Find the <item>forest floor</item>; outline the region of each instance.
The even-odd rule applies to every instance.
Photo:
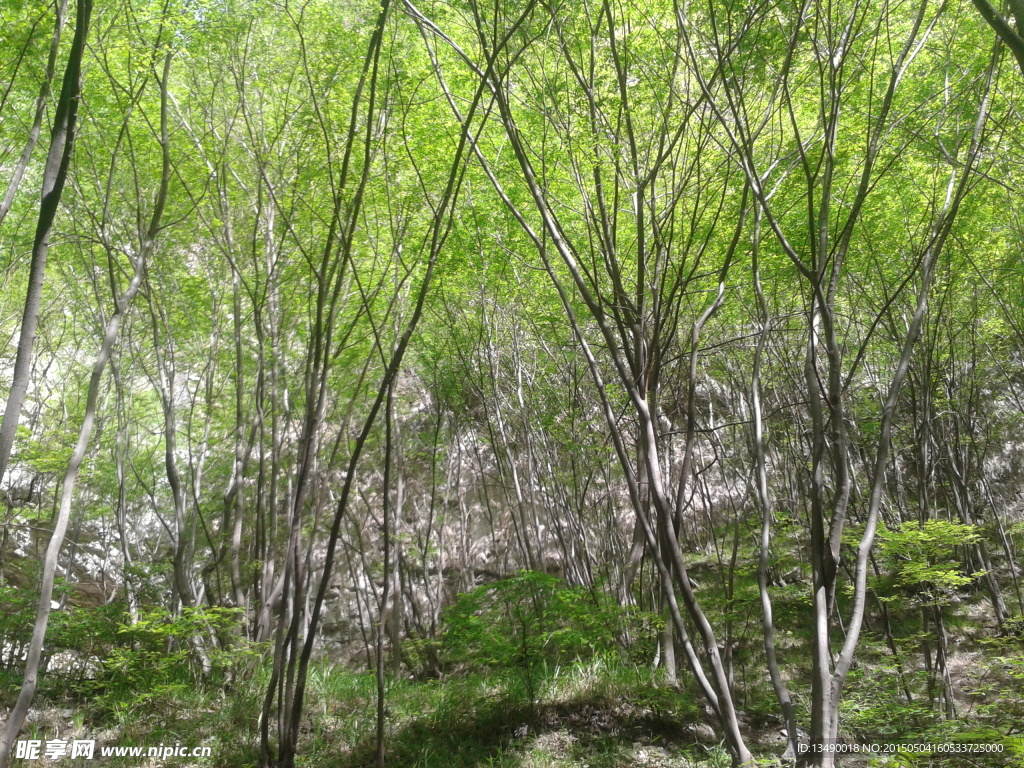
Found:
[[[705,711],[694,703],[692,692],[655,683],[647,669],[615,668],[601,662],[560,670],[538,685],[532,705],[524,679],[516,677],[469,676],[441,681],[393,683],[388,700],[387,766],[463,768],[613,768],[624,765],[657,768],[724,768],[731,763]],[[146,706],[116,707],[99,718],[55,703],[32,712],[27,738],[95,739],[98,745],[143,746],[170,744],[213,747],[209,759],[101,758],[100,764],[115,766],[253,766],[257,759],[259,688],[255,679],[236,685],[230,694],[201,693],[151,698]],[[312,675],[312,701],[301,724],[300,766],[373,767],[375,736],[375,677],[320,668]],[[776,723],[758,729],[755,745],[778,753],[784,740]],[[67,759],[43,759],[33,763],[40,768],[65,764]]]
[[[539,655],[530,663],[489,652],[449,665],[441,677],[392,674],[386,689],[386,766],[397,768],[724,768],[731,764],[716,724],[689,675],[681,671],[679,685],[666,685],[664,673],[643,660],[651,654],[607,650],[570,663],[553,663]],[[61,619],[65,646],[84,648],[83,637],[95,638],[102,629],[118,640],[90,654],[67,650],[53,657],[21,739],[39,740],[93,740],[96,745],[96,764],[132,768],[168,765],[207,768],[240,768],[259,764],[260,715],[270,675],[267,648],[239,642],[212,653],[217,672],[205,679],[189,666],[189,639],[199,625],[155,615],[125,629],[103,607],[82,615],[90,621],[75,625],[73,613]],[[1024,632],[1015,622],[998,631],[980,598],[951,606],[947,612],[949,702],[945,701],[941,677],[928,669],[920,649],[935,645],[919,624],[919,610],[889,610],[890,631],[905,641],[892,641],[876,628],[864,633],[855,665],[849,675],[840,712],[842,736],[850,744],[990,744],[1000,751],[908,753],[888,757],[844,756],[842,768],[1024,768]],[[370,768],[376,764],[377,686],[375,675],[324,660],[309,669],[297,764],[303,768]],[[760,665],[755,635],[735,649],[734,687],[745,739],[764,766],[777,766],[786,741],[777,703]],[[783,674],[802,714],[810,698],[808,637],[779,633]],[[208,758],[103,756],[101,749],[159,746],[210,747]],[[12,704],[20,682],[6,670],[0,677],[0,718]],[[67,757],[15,762],[20,768],[66,766],[77,760]],[[411,640],[407,647],[413,668],[421,648]]]
[[[398,679],[390,684],[387,696],[387,766],[410,768],[725,768],[731,763],[706,710],[692,689],[664,685],[656,671],[599,658],[583,663],[525,673],[521,670],[454,676],[441,680]],[[266,681],[261,668],[225,687],[188,691],[180,687],[157,688],[133,700],[114,701],[103,697],[70,708],[68,700],[43,702],[30,719],[28,738],[95,739],[98,746],[211,746],[209,759],[98,757],[97,764],[137,768],[166,765],[236,768],[257,765],[260,702]],[[298,764],[305,767],[369,768],[375,764],[376,682],[372,674],[350,672],[324,664],[312,668]],[[913,768],[1007,768],[1024,765],[1024,756],[1000,755],[946,755],[869,758],[849,755],[840,764],[846,768],[877,766]],[[767,706],[751,700],[743,719],[749,744],[766,766],[776,765],[784,744],[782,725]],[[863,673],[853,681],[849,722],[863,724],[866,699],[876,706],[880,739],[885,727],[910,716],[877,691],[874,675]],[[964,677],[980,672],[975,659],[964,653],[959,659]],[[66,758],[33,762],[39,767],[67,765]]]

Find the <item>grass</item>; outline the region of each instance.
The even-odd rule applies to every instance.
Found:
[[[612,656],[599,656],[587,661],[537,669],[530,686],[517,669],[453,675],[437,680],[394,679],[388,683],[387,766],[395,768],[617,768],[636,765],[648,768],[724,768],[731,763],[723,746],[707,738],[710,721],[695,690],[665,686],[657,672]],[[128,699],[114,706],[85,705],[75,710],[72,723],[40,722],[32,726],[30,738],[95,738],[100,745],[149,746],[161,743],[212,747],[212,759],[190,762],[169,760],[167,764],[233,768],[258,764],[259,716],[268,671],[258,666],[229,686],[210,686],[183,692],[180,686],[168,686],[165,692],[150,695],[143,709]],[[311,667],[297,763],[304,768],[369,768],[375,764],[376,683],[372,674],[344,670],[323,662]],[[851,682],[851,706],[858,700],[900,708],[899,697],[881,693],[855,675]],[[956,766],[956,761],[888,762],[889,766]],[[116,768],[140,766],[138,758],[107,758],[103,764]],[[774,764],[774,747],[759,745],[766,766]],[[851,716],[866,720],[883,715],[862,709]],[[910,713],[886,710],[883,717],[890,722]],[[1014,765],[1004,761],[974,761],[978,765]]]
[[[393,678],[387,685],[386,764],[393,768],[714,768],[731,764],[716,736],[717,731],[690,676],[683,674],[684,687],[668,687],[649,666],[627,656],[598,644],[590,646],[588,660],[558,663],[566,654],[551,652],[547,645],[576,637],[560,630],[564,620],[551,629],[539,623],[535,629],[544,640],[528,655],[518,655],[519,643],[507,647],[495,621],[466,621],[463,627],[469,653],[453,656],[442,679]],[[196,683],[199,676],[155,651],[130,652],[127,645],[118,645],[106,677],[76,682],[49,675],[39,700],[40,717],[29,724],[28,739],[95,739],[99,745],[152,746],[162,743],[212,747],[212,759],[167,764],[236,768],[258,764],[259,718],[270,671],[258,647],[239,645],[224,653],[217,679]],[[850,674],[841,711],[843,735],[862,743],[904,740],[930,743],[1003,740],[1018,757],[971,758],[973,767],[1024,765],[1024,738],[1019,737],[1024,662],[1018,636],[981,638],[962,633],[950,622],[957,646],[965,649],[959,682],[972,689],[969,708],[962,707],[960,720],[947,721],[927,699],[928,680],[919,659],[920,632],[914,612],[892,611],[893,622],[905,622],[899,657],[914,702],[906,701],[891,650],[879,632],[865,633],[855,669]],[[355,672],[321,661],[310,667],[297,763],[304,768],[368,768],[376,763],[376,682],[372,674]],[[736,692],[747,744],[771,766],[782,747],[777,704],[749,643],[736,654]],[[805,637],[792,633],[784,652],[785,676],[799,703],[810,699]],[[959,766],[956,756],[917,758],[885,762],[886,766]],[[138,758],[105,759],[112,768],[139,766]],[[555,603],[576,618],[578,603]],[[494,648],[507,653],[496,663]]]
[[[442,680],[393,679],[388,685],[387,765],[404,768],[609,768],[634,765],[655,768],[711,768],[728,764],[727,755],[716,744],[697,744],[686,726],[704,716],[693,691],[665,687],[651,670],[601,656],[587,662],[544,669],[534,683],[535,698],[531,700],[523,676],[514,672],[454,675]],[[98,746],[151,746],[161,743],[212,747],[212,758],[199,761],[167,761],[178,765],[201,765],[205,768],[238,768],[258,763],[259,717],[267,670],[257,669],[230,686],[183,690],[177,685],[149,696],[145,708],[105,699],[102,707],[80,701],[71,723],[45,719],[31,727],[30,738],[96,739]],[[322,663],[311,668],[297,764],[306,768],[361,768],[374,765],[376,717],[376,682],[371,674],[347,671]],[[140,766],[139,758],[105,758],[104,764],[115,768]]]

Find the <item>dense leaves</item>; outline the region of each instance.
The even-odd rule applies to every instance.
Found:
[[[307,696],[322,704],[335,664],[374,668],[377,700],[373,760],[416,751],[390,730],[386,700],[408,674],[456,685],[430,705],[459,711],[456,686],[497,685],[534,728],[563,675],[617,677],[648,664],[644,685],[670,684],[688,698],[688,718],[705,705],[724,759],[750,764],[755,752],[795,753],[798,739],[963,738],[976,731],[1015,749],[1013,714],[1019,712],[1024,383],[1021,73],[1012,66],[1013,19],[980,2],[494,2],[120,0],[97,4],[84,48],[77,134],[51,236],[24,407],[8,407],[15,448],[0,485],[0,662],[5,680],[32,688],[32,621],[42,628],[41,691],[86,706],[97,723],[209,693],[257,710],[245,732],[246,761],[291,768],[304,745],[331,727],[306,724]],[[75,31],[77,1],[10,0],[0,8],[0,189],[11,205],[0,219],[0,397],[9,397],[41,201],[46,151]],[[786,746],[754,743],[769,721]],[[57,578],[53,598],[38,601],[39,584]],[[361,677],[342,696],[364,703]],[[831,766],[820,750],[804,756],[808,765]]]

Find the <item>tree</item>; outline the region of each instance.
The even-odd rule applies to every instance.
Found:
[[[985,21],[996,33],[998,37],[1010,50],[1017,61],[1023,75],[1024,73],[1024,39],[1021,34],[1024,29],[1024,5],[1018,0],[1008,0],[1007,5],[1015,23],[1016,29],[1010,23],[1007,17],[987,0],[972,0],[980,15]]]
[[[31,640],[27,649],[22,687],[15,705],[8,717],[0,741],[0,766],[7,767],[14,744],[24,723],[36,691],[43,648],[49,619],[58,559],[69,523],[78,475],[87,451],[96,419],[97,406],[103,375],[116,343],[122,319],[142,285],[147,262],[154,248],[161,228],[171,175],[171,164],[168,146],[167,92],[172,53],[165,53],[162,76],[159,80],[161,97],[160,132],[157,138],[162,149],[162,167],[149,224],[134,256],[130,281],[118,295],[116,274],[117,266],[113,262],[113,251],[107,249],[114,303],[114,310],[106,325],[103,339],[90,376],[84,419],[63,480],[59,509],[44,557],[36,617]],[[79,20],[87,27],[87,15]],[[159,50],[161,43],[159,37],[154,50]]]
[[[865,480],[870,492],[865,511],[865,527],[856,552],[852,607],[840,652],[834,654],[832,640],[843,536],[854,486],[847,409],[848,392],[867,351],[869,333],[849,364],[839,329],[840,285],[849,272],[864,209],[893,161],[881,164],[885,142],[892,134],[890,121],[898,119],[900,85],[940,20],[943,8],[930,14],[927,2],[919,5],[911,18],[900,18],[895,7],[870,8],[858,3],[829,14],[814,14],[809,2],[792,18],[779,79],[768,94],[753,92],[736,59],[737,41],[761,31],[756,9],[735,13],[709,5],[711,36],[686,35],[687,53],[703,93],[723,128],[750,190],[782,250],[806,283],[806,351],[804,361],[805,394],[810,424],[810,557],[813,573],[814,633],[810,749],[806,762],[811,765],[832,766],[836,757],[828,748],[839,736],[839,703],[864,620],[867,565],[885,492],[888,456],[898,400],[927,309],[930,284],[935,267],[972,179],[970,171],[977,162],[988,111],[989,93],[998,57],[991,57],[972,134],[960,133],[958,150],[966,159],[957,161],[936,204],[924,236],[915,246],[914,268],[890,296],[894,299],[914,279],[918,295],[899,345],[899,357],[892,370],[879,419],[879,430]],[[864,146],[853,169],[842,166],[842,140],[859,141],[842,129],[846,97],[862,74],[877,69],[888,74],[884,91],[877,95],[873,76],[868,87],[869,104],[876,104],[863,131]],[[785,191],[787,169],[799,168],[804,184],[795,186],[805,198],[806,227],[797,241],[776,213],[775,191]],[[868,23],[898,29],[905,35],[899,48],[878,60],[848,43]],[[765,128],[771,125],[777,108],[792,128],[792,163],[786,167],[780,153],[761,159]],[[817,115],[807,116],[798,94],[807,82],[817,91]],[[706,74],[698,50],[711,49],[714,73],[727,72],[717,88]],[[811,45],[807,59],[800,54],[804,39]],[[842,210],[833,207],[837,198],[843,200]]]
[[[33,243],[28,286],[21,323],[17,357],[3,419],[0,423],[0,478],[5,473],[28,389],[33,349],[39,317],[40,304],[52,229],[66,182],[74,146],[79,103],[81,96],[81,75],[92,10],[92,0],[76,0],[75,33],[62,81],[61,91],[55,109],[49,148],[44,169],[39,213]],[[46,99],[40,95],[36,111],[41,114]],[[55,32],[53,52],[59,43],[59,33]],[[43,93],[49,89],[44,82]],[[25,150],[31,156],[31,146]]]
[[[748,195],[731,196],[723,159],[709,157],[714,125],[700,118],[689,93],[671,88],[648,113],[629,92],[643,80],[638,50],[649,55],[643,66],[668,67],[670,83],[676,81],[683,37],[679,33],[663,44],[655,30],[672,16],[623,16],[607,2],[589,14],[573,15],[551,7],[531,20],[530,33],[517,37],[515,54],[503,60],[503,68],[491,75],[433,22],[407,4],[425,32],[447,42],[490,90],[504,134],[515,154],[516,169],[497,168],[478,143],[474,148],[499,197],[528,236],[556,290],[581,352],[586,358],[629,493],[637,524],[660,574],[661,590],[690,666],[708,702],[720,720],[735,761],[747,765],[753,760],[741,733],[726,668],[716,635],[692,588],[678,537],[692,481],[697,424],[694,397],[700,336],[705,324],[719,310],[749,208]],[[717,285],[715,296],[689,321],[689,407],[686,412],[686,441],[678,476],[664,468],[660,385],[667,360],[674,355],[684,307],[711,250],[722,247],[722,260],[709,266]],[[496,8],[492,19],[480,5],[469,5],[479,55],[488,56],[511,25]],[[635,420],[635,436],[621,427],[611,392],[591,345],[603,344],[615,383],[624,393]],[[540,116],[542,141],[555,143],[568,160],[535,167],[531,131],[523,127]],[[543,66],[548,55],[565,67],[563,76],[578,91],[567,101],[549,87],[550,75]],[[514,201],[501,177],[512,173],[528,194],[536,223]],[[570,190],[584,202],[583,232],[565,222],[572,219],[563,196]],[[535,103],[513,95],[510,82],[531,81],[540,95]],[[539,30],[547,23],[555,33],[550,52],[536,53]],[[696,629],[700,652],[694,645],[675,596],[679,589],[688,618]],[[446,81],[439,81],[454,111],[458,111]],[[640,42],[618,43],[627,28]],[[593,53],[599,39],[605,55],[598,61]],[[627,213],[620,210],[620,201],[632,199]],[[736,211],[728,225],[723,210]],[[706,189],[709,175],[717,184]]]
[[[786,730],[785,756],[808,765],[830,766],[829,741],[900,724],[949,731],[978,715],[961,706],[954,664],[962,606],[1008,636],[1020,621],[1019,526],[1021,299],[1017,76],[973,5],[930,2],[737,3],[732,0],[398,4],[228,0],[220,4],[139,0],[106,7],[83,42],[61,32],[59,4],[14,0],[0,60],[2,118],[18,126],[0,150],[4,178],[25,178],[0,231],[5,286],[37,285],[35,330],[16,438],[7,463],[0,568],[4,672],[16,675],[28,651],[22,702],[65,683],[45,670],[84,591],[123,632],[100,671],[140,653],[167,654],[151,671],[185,663],[202,696],[246,697],[245,672],[221,665],[234,654],[261,671],[251,759],[267,766],[294,766],[302,752],[319,661],[339,652],[376,675],[376,730],[363,745],[384,765],[398,754],[386,705],[419,675],[455,675],[445,608],[512,584],[556,584],[598,611],[607,663],[648,661],[654,684],[697,692],[736,766],[755,762],[752,722]],[[22,194],[46,170],[25,143],[50,108],[47,89],[77,45],[83,77],[74,128],[51,158],[67,180],[49,226],[51,279],[20,275],[18,253],[28,252],[25,222],[42,220]],[[575,635],[575,624],[533,637],[511,601],[509,658],[526,676],[499,695],[541,716],[539,649]],[[892,723],[872,724],[866,682],[879,664],[894,670]],[[147,634],[157,616],[175,628],[143,648],[126,640]],[[22,304],[0,315],[8,339],[22,335]]]
[[[61,0],[55,7],[55,18],[43,81],[36,99],[33,117],[24,148],[16,164],[4,195],[0,203],[0,224],[2,224],[10,210],[29,164],[41,131],[46,104],[49,100],[66,13],[67,4],[66,0]],[[16,81],[17,74],[31,45],[40,18],[33,22],[28,35],[15,60],[10,84],[5,92],[3,101],[5,102]],[[0,102],[0,113],[3,106]]]

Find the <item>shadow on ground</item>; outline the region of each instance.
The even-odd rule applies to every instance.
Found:
[[[692,764],[681,757],[676,761],[664,762],[669,756],[692,748],[706,754],[707,748],[698,745],[708,731],[673,714],[623,700],[609,702],[582,698],[532,707],[497,697],[475,702],[473,708],[411,719],[389,730],[387,742],[387,765],[447,768],[517,768],[528,765],[557,766],[584,765],[600,768],[623,765],[688,766]],[[368,738],[338,758],[338,768],[369,768],[375,765],[375,741]]]

